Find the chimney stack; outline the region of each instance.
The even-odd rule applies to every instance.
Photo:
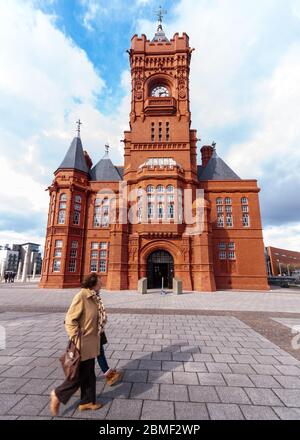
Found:
[[[209,146],[203,146],[201,149],[202,160],[202,164],[203,168],[205,168],[211,158],[213,154],[214,149],[212,146],[208,145]]]

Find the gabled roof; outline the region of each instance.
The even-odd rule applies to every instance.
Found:
[[[118,181],[122,180],[122,177],[121,173],[117,167],[115,167],[108,156],[106,156],[100,160],[90,171],[90,176],[91,180],[96,181]],[[120,167],[118,168],[122,168],[124,167]]]
[[[198,167],[198,176],[199,180],[203,181],[212,180],[241,180],[239,176],[219,157],[215,151],[212,156],[205,168],[201,166]]]
[[[72,142],[62,162],[58,168],[59,169],[74,169],[88,173],[88,167],[85,159],[81,140],[79,137],[75,137]]]

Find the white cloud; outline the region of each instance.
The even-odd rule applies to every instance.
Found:
[[[1,114],[0,127],[0,217],[17,216],[23,212],[42,217],[46,220],[48,207],[48,195],[44,190],[51,182],[53,172],[63,158],[75,132],[75,121],[80,117],[84,124],[82,129],[84,146],[89,152],[95,163],[104,154],[104,144],[108,141],[112,146],[111,153],[113,160],[121,164],[121,154],[118,148],[128,115],[129,103],[126,111],[127,115],[125,120],[125,98],[112,117],[103,116],[97,108],[97,96],[104,87],[104,82],[95,69],[84,51],[79,48],[55,26],[55,18],[45,14],[34,7],[32,3],[15,0],[0,0],[0,50],[1,58],[0,81],[0,110]],[[122,75],[122,83],[127,92],[128,85],[126,79],[127,72]],[[34,233],[39,236],[40,231]]]
[[[264,229],[264,240],[265,246],[269,246],[281,248],[290,250],[299,251],[300,249],[300,224],[294,223],[296,224],[288,224],[277,226],[269,226]]]

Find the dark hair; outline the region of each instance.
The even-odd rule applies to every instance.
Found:
[[[85,288],[91,289],[95,287],[97,285],[99,277],[98,276],[96,273],[92,273],[85,277],[85,278],[83,282],[82,283],[82,287]]]

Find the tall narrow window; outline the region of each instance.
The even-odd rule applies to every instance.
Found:
[[[159,122],[159,142],[162,142],[162,122]]]
[[[73,224],[75,225],[79,225],[80,223],[80,217],[81,207],[82,199],[80,195],[75,195],[74,202],[74,209]]]
[[[53,272],[60,272],[61,265],[62,249],[63,245],[63,241],[61,240],[55,240],[54,254],[53,267]]]
[[[250,225],[249,214],[245,213],[243,215],[243,227],[249,227]]]
[[[108,246],[107,242],[101,242],[100,245],[100,259],[99,268],[99,272],[102,273],[107,271],[108,255]]]
[[[68,268],[69,272],[73,273],[76,272],[76,259],[71,258],[69,261],[69,265]]]
[[[66,207],[67,195],[64,193],[60,195],[59,203],[58,220],[58,224],[65,224],[66,214]]]
[[[166,122],[166,141],[168,142],[170,138],[170,133],[169,122]]]
[[[242,197],[241,199],[242,211],[242,221],[243,227],[250,227],[250,223],[249,208],[248,200],[246,197]]]
[[[155,124],[153,121],[151,124],[151,141],[154,142],[155,140]]]
[[[93,223],[94,227],[108,227],[109,225],[109,201],[106,197],[104,200],[100,199],[96,199],[95,201],[94,214]]]

